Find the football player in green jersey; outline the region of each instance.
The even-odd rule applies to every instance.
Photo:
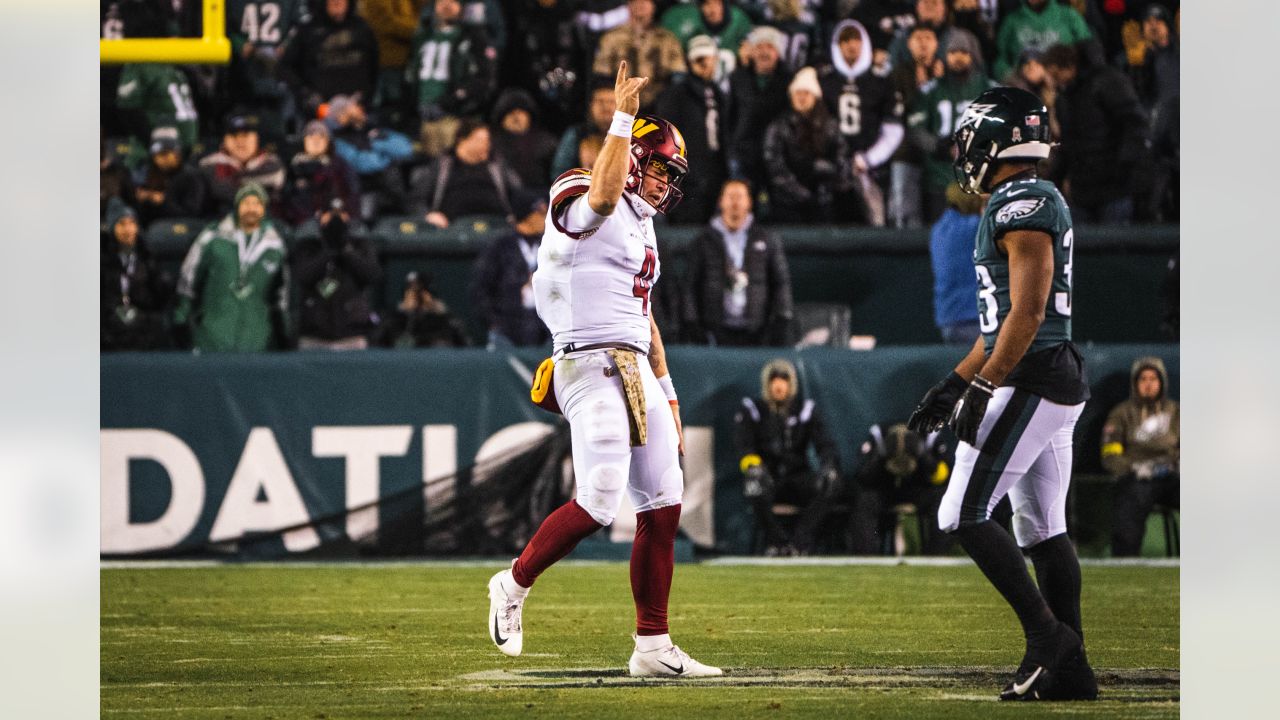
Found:
[[[1073,429],[1089,393],[1082,357],[1071,341],[1072,226],[1069,209],[1055,185],[1037,176],[1037,163],[1050,155],[1048,112],[1038,97],[1019,89],[998,86],[981,93],[966,109],[953,136],[958,153],[955,166],[958,181],[967,192],[990,194],[978,229],[974,253],[981,337],[949,376],[927,392],[908,423],[921,434],[936,431],[949,421],[959,440],[954,471],[939,510],[939,527],[953,534],[1019,617],[1027,645],[1023,660],[1000,700],[1096,699],[1098,685],[1085,657],[1079,605],[1080,567],[1066,527],[1065,506],[1071,473]],[[999,524],[990,521],[992,509],[1007,493],[1013,503],[1015,541]],[[1032,557],[1038,583],[1031,581],[1019,545]]]

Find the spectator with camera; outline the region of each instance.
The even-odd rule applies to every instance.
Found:
[[[719,213],[693,242],[689,252],[685,316],[686,336],[693,343],[729,346],[781,346],[787,344],[793,313],[793,300],[789,269],[780,238],[757,223],[752,212],[752,197],[747,184],[740,180],[729,180],[721,187]]]
[[[151,350],[169,347],[164,315],[169,290],[142,243],[137,212],[117,198],[109,200],[101,257],[100,290],[100,351]]]
[[[173,317],[174,330],[180,346],[191,347],[198,352],[251,352],[285,348],[289,343],[287,324],[289,280],[283,239],[268,216],[269,199],[266,189],[258,183],[248,182],[235,195],[232,212],[218,222],[205,228],[193,243],[182,265],[177,290],[179,298]]]
[[[905,423],[879,423],[872,426],[859,451],[859,467],[855,476],[852,551],[858,555],[884,554],[889,548],[898,520],[897,507],[910,506],[915,513],[921,535],[921,553],[927,555],[944,554],[951,544],[949,536],[938,529],[937,512],[950,474],[946,462],[947,448],[936,432],[926,437],[909,430]]]
[[[359,216],[368,221],[382,212],[404,212],[406,203],[405,188],[401,167],[413,154],[413,144],[406,135],[381,125],[377,118],[368,114],[360,97],[352,96],[336,96],[328,102],[324,123],[330,128],[335,151],[355,172],[359,178],[361,193]],[[354,212],[356,208],[351,207],[348,212]]]
[[[340,199],[349,213],[360,206],[360,186],[358,176],[342,157],[336,154],[329,127],[322,121],[313,120],[304,127],[303,147],[290,161],[288,181],[282,215],[291,225],[299,225],[328,210],[331,200]]]
[[[735,442],[744,478],[744,493],[752,507],[756,522],[756,532],[762,534],[767,555],[807,555],[812,551],[815,533],[827,515],[830,503],[841,492],[839,462],[835,446],[828,435],[814,400],[799,398],[796,368],[786,359],[775,359],[765,365],[761,371],[762,398],[742,398],[742,407],[735,416]],[[774,512],[776,503],[785,503],[797,509],[794,527],[789,530],[783,527]],[[820,461],[816,471],[811,464],[809,454],[812,448]]]
[[[1147,518],[1156,504],[1177,509],[1180,505],[1180,405],[1168,397],[1168,376],[1163,361],[1157,357],[1140,357],[1134,363],[1131,370],[1130,398],[1114,407],[1107,417],[1102,436],[1102,460],[1104,467],[1116,480],[1113,509],[1112,554],[1116,557],[1137,556],[1141,549]]]
[[[419,348],[464,347],[470,344],[461,322],[452,313],[444,302],[434,294],[431,274],[412,271],[405,276],[402,300],[384,322],[379,332],[379,346],[391,348]]]
[[[293,253],[294,278],[300,293],[299,349],[359,350],[368,348],[374,317],[368,296],[369,288],[381,279],[381,268],[371,242],[366,236],[352,232],[352,217],[343,200],[335,197],[318,217],[320,237],[304,239],[297,244]]]
[[[536,313],[531,275],[537,269],[538,253],[545,226],[547,203],[546,194],[530,191],[520,191],[514,199],[517,218],[509,232],[493,240],[477,260],[472,287],[473,304],[488,329],[488,347],[492,349],[500,347],[541,345],[551,341],[549,330]]]
[[[177,128],[161,127],[152,131],[148,162],[136,175],[133,183],[140,224],[147,228],[155,219],[195,217],[203,214],[206,198],[204,180],[196,169],[183,162],[181,142]]]

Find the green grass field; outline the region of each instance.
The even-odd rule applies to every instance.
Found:
[[[1022,655],[1015,616],[972,566],[811,566],[678,565],[671,603],[672,637],[696,658],[726,668],[727,677],[700,681],[636,681],[625,675],[634,615],[625,563],[564,563],[543,575],[525,607],[525,655],[507,659],[492,646],[486,633],[486,581],[500,563],[469,565],[281,565],[104,569],[101,573],[101,702],[103,717],[227,718],[588,717],[628,718],[881,717],[1177,717],[1179,713],[1179,570],[1167,567],[1085,567],[1083,604],[1089,654],[1103,688],[1098,703],[1000,704],[992,701]]]

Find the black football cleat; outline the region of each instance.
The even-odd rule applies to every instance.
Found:
[[[1056,688],[1060,673],[1065,667],[1071,676],[1071,670],[1076,670],[1076,685],[1068,689],[1081,694],[1088,690],[1088,681],[1093,681],[1093,694],[1096,698],[1096,683],[1091,670],[1083,659],[1083,644],[1079,636],[1067,625],[1059,623],[1054,635],[1049,644],[1035,652],[1029,651],[1019,667],[1012,682],[1005,687],[998,698],[1002,701],[1038,701],[1069,698],[1055,696],[1063,692]],[[1082,672],[1088,668],[1087,678]],[[1069,699],[1086,699],[1073,697]]]
[[[1046,699],[1069,701],[1092,701],[1098,698],[1098,684],[1094,673],[1088,661],[1083,646],[1079,653],[1074,655],[1061,665],[1056,673]]]
[[[1012,682],[1008,684],[1000,694],[999,701],[1031,701],[1046,700],[1051,680],[1049,671],[1042,664],[1025,664],[1018,669]]]

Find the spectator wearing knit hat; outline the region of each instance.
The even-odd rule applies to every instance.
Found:
[[[814,68],[802,68],[789,85],[789,111],[771,123],[765,134],[763,156],[768,182],[770,205],[769,218],[776,222],[825,222],[833,219],[835,195],[850,189],[850,154],[838,130],[837,124],[822,102],[822,91]]]
[[[503,158],[519,177],[525,186],[531,188],[547,187],[552,158],[556,148],[556,141],[537,121],[536,106],[533,97],[522,88],[508,88],[499,95],[491,114],[492,130],[491,142],[494,155]]]
[[[725,146],[728,109],[725,96],[714,81],[719,54],[715,41],[707,35],[697,35],[689,41],[688,62],[692,72],[668,87],[659,98],[656,105],[656,114],[676,125],[684,136],[689,166],[695,170],[686,177],[682,188],[685,198],[667,217],[674,223],[705,223],[714,211],[717,193],[727,174]]]
[[[284,166],[277,155],[260,147],[257,116],[236,113],[228,118],[220,149],[200,160],[199,167],[205,178],[215,213],[220,214],[231,212],[236,193],[243,183],[252,181],[260,185],[272,199],[277,199],[283,187],[286,175]]]
[[[140,223],[144,228],[156,219],[200,216],[204,212],[206,193],[204,181],[196,169],[183,162],[181,143],[178,130],[172,127],[160,127],[152,131],[148,163],[133,178]]]
[[[729,77],[729,104],[733,109],[731,121],[729,153],[729,175],[734,178],[747,180],[753,188],[762,189],[766,183],[760,140],[771,122],[788,108],[788,89],[792,76],[781,60],[786,49],[785,38],[781,32],[772,27],[762,26],[756,28],[749,34],[745,43],[747,62],[739,65]]]
[[[954,179],[952,164],[952,135],[955,130],[954,125],[974,98],[994,84],[986,75],[983,68],[978,41],[970,32],[952,27],[945,48],[944,75],[930,84],[908,112],[907,125],[908,140],[917,148],[923,158],[923,176],[921,185],[925,223],[933,224],[946,208],[945,189]]]
[[[108,204],[105,236],[101,251],[100,316],[100,343],[102,351],[160,349],[169,346],[163,312],[169,291],[142,243],[136,211],[114,197]]]
[[[324,121],[331,132],[335,151],[358,175],[362,194],[358,215],[368,221],[381,212],[403,212],[406,204],[404,182],[400,166],[413,155],[412,141],[404,134],[380,125],[375,117],[367,114],[359,97],[338,95],[329,101]]]
[[[340,200],[349,213],[357,213],[360,206],[360,184],[357,174],[343,158],[336,153],[329,128],[323,121],[313,120],[304,127],[303,147],[290,161],[288,180],[281,216],[290,224],[297,225],[312,219],[329,208],[334,200]]]
[[[179,300],[173,315],[173,325],[181,346],[191,345],[197,352],[260,351],[287,346],[288,275],[284,242],[268,215],[269,198],[264,187],[256,182],[247,182],[236,192],[232,212],[218,222],[205,228],[193,243],[182,265],[177,289]]]

